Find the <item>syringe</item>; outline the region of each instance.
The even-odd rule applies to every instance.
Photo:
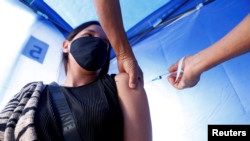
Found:
[[[184,71],[180,68],[182,68],[182,64],[184,60],[185,57],[182,57],[178,63],[178,66],[177,71],[173,72],[166,73],[161,75],[157,77],[156,77],[150,81],[146,82],[147,83],[154,81],[159,80],[166,76],[173,74],[177,74],[176,77],[175,83],[178,79],[180,74],[182,74]]]
[[[156,77],[150,81],[146,82],[147,83],[154,81],[159,80],[163,78],[172,74],[177,74],[177,71],[173,72],[166,73]],[[180,72],[180,74],[184,72],[182,69]]]

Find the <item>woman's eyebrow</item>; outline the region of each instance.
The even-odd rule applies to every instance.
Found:
[[[93,30],[87,29],[82,31],[86,32],[97,33]]]

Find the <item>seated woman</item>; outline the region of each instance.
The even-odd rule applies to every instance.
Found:
[[[109,63],[109,55],[111,47],[107,38],[98,21],[90,21],[79,26],[71,32],[67,38],[63,43],[63,59],[66,75],[65,82],[60,86],[65,96],[69,106],[79,134],[82,141],[152,141],[152,133],[149,107],[146,94],[143,86],[143,82],[139,83],[136,89],[130,89],[127,84],[129,79],[127,73],[122,73],[115,75],[108,75]],[[64,140],[62,130],[58,120],[58,116],[50,96],[49,87],[41,82],[32,82],[24,87],[7,105],[0,114],[0,140],[59,140]]]

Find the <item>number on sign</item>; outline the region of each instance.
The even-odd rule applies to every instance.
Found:
[[[39,57],[42,52],[42,48],[38,46],[34,45],[33,48],[34,46],[35,50],[30,50],[29,54],[31,54],[29,55],[35,59],[39,60]],[[36,55],[37,53],[37,57]]]
[[[42,41],[32,36],[31,35],[28,41],[23,49],[22,54],[29,58],[38,62],[42,64],[46,55],[49,45]]]

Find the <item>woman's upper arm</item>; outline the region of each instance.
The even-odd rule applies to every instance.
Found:
[[[124,120],[124,141],[151,141],[152,139],[152,131],[150,114],[148,102],[146,93],[143,87],[143,84],[139,82],[138,86],[134,89],[129,88],[128,85],[128,81],[129,79],[128,74],[124,73],[119,73],[121,74],[116,75],[115,79],[117,87],[119,101],[123,112]]]

